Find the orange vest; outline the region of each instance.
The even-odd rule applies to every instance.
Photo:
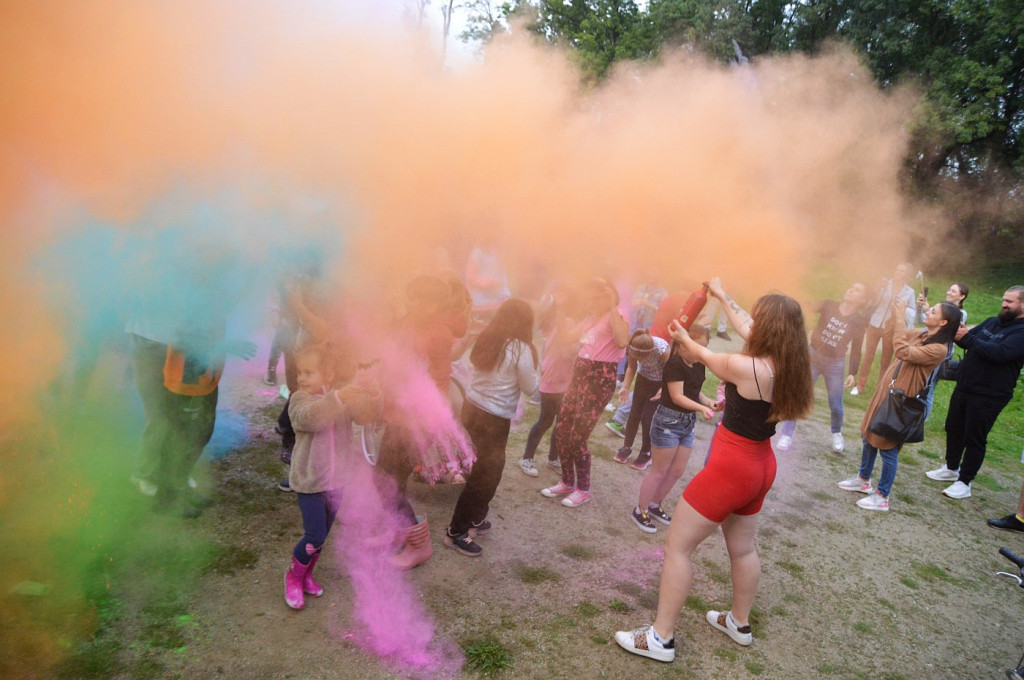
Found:
[[[205,365],[168,344],[166,361],[163,369],[164,385],[168,390],[176,394],[186,396],[204,396],[210,394],[216,389],[223,371],[223,360],[213,365]]]

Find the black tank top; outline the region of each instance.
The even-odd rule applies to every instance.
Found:
[[[727,382],[725,387],[726,399],[723,421],[723,425],[728,428],[731,432],[755,441],[762,441],[768,439],[776,433],[776,422],[768,422],[772,404],[761,399],[755,400],[744,398],[738,391],[735,385]],[[760,388],[758,383],[758,391],[760,396]],[[757,383],[755,371],[755,385]]]

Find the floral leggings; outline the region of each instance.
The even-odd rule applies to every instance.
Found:
[[[558,425],[555,430],[555,446],[562,464],[562,483],[586,491],[590,489],[591,456],[587,443],[606,405],[614,393],[616,381],[617,362],[602,362],[581,358],[576,358],[570,383],[564,396],[557,418]]]

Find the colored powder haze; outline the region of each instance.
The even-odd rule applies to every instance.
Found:
[[[916,236],[935,229],[934,215],[906,203],[896,189],[915,97],[901,90],[882,95],[856,60],[843,53],[756,62],[745,70],[708,65],[688,54],[668,54],[658,67],[622,66],[602,87],[584,90],[567,58],[524,37],[497,41],[480,61],[441,70],[432,40],[410,34],[381,1],[377,15],[352,2],[128,1],[36,2],[1,6],[0,245],[0,312],[5,320],[0,357],[0,449],[5,463],[0,483],[0,600],[2,646],[41,658],[60,658],[67,637],[92,631],[96,584],[80,575],[142,537],[115,511],[122,499],[104,485],[124,484],[141,429],[126,365],[116,352],[127,311],[205,310],[226,322],[230,336],[250,337],[266,328],[266,301],[280,274],[319,258],[337,289],[384,315],[411,276],[446,266],[459,270],[473,243],[498,239],[515,291],[535,291],[553,276],[605,274],[625,281],[650,274],[671,289],[687,289],[717,273],[742,302],[772,288],[803,297],[802,283],[826,265],[838,279],[886,274]],[[84,612],[58,627],[22,625],[5,601],[13,585],[29,579],[53,585],[54,610]],[[227,374],[259,370],[231,362]]]

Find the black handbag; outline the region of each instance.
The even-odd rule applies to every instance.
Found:
[[[938,370],[938,380],[957,381],[960,365],[960,357],[954,355],[946,359],[940,366]]]
[[[927,397],[932,388],[937,371],[933,371],[925,385],[916,396],[908,395],[901,389],[892,387],[903,363],[901,360],[895,372],[886,398],[882,400],[867,426],[869,431],[887,440],[901,444],[922,442],[924,438],[924,426],[928,408]]]

